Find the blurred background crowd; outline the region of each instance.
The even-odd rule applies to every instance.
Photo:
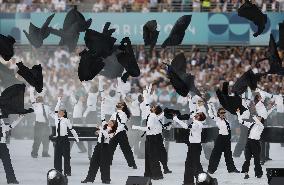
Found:
[[[63,12],[68,10],[70,5],[77,4],[79,10],[87,12],[155,12],[214,12],[227,12],[236,11],[240,5],[245,1],[243,0],[0,0],[0,12],[47,12],[51,11],[56,12]],[[284,0],[251,0],[261,8],[263,12],[270,11],[278,12],[284,10]]]

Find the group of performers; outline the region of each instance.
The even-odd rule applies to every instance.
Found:
[[[151,84],[137,97],[137,101],[130,101],[125,97],[117,102],[115,109],[112,115],[107,119],[108,106],[103,105],[106,97],[102,97],[101,116],[101,123],[97,132],[98,136],[98,141],[90,158],[90,164],[87,176],[81,183],[94,182],[98,169],[100,168],[102,183],[107,184],[111,183],[110,170],[115,150],[119,144],[125,158],[129,167],[137,169],[132,147],[134,148],[128,138],[128,132],[134,132],[140,143],[139,147],[144,146],[145,156],[145,167],[144,176],[149,177],[154,180],[159,180],[164,178],[163,174],[173,173],[168,166],[168,155],[164,142],[163,131],[173,126],[178,125],[185,129],[189,129],[190,133],[188,139],[188,150],[185,165],[184,180],[183,185],[189,185],[194,184],[199,173],[204,172],[200,159],[202,149],[201,138],[202,129],[206,126],[206,121],[210,118],[214,121],[219,129],[219,133],[209,159],[209,163],[207,172],[213,174],[217,169],[223,152],[227,168],[229,173],[240,173],[234,163],[231,147],[231,125],[226,116],[226,110],[222,107],[216,110],[215,102],[212,97],[206,104],[201,97],[197,97],[196,102],[193,103],[193,98],[189,96],[189,110],[190,119],[184,120],[175,114],[169,122],[165,123],[165,114],[163,108],[156,104],[151,104],[153,93]],[[31,156],[34,158],[38,157],[38,152],[41,142],[43,146],[42,157],[50,157],[48,152],[49,144],[48,136],[50,135],[48,117],[50,116],[55,119],[56,135],[56,139],[54,145],[54,168],[67,176],[71,176],[70,153],[70,142],[68,138],[68,130],[72,133],[77,143],[80,142],[77,133],[72,127],[70,119],[68,118],[66,109],[62,107],[62,97],[59,97],[54,111],[50,110],[49,106],[45,104],[42,95],[35,98],[33,88],[30,95],[36,118],[36,122],[34,128],[35,133]],[[275,101],[276,105],[269,110],[266,109],[263,102],[266,96],[272,98],[272,95],[260,90],[255,97],[255,115],[252,115],[249,108],[241,114],[239,110],[236,111],[238,122],[243,126],[248,127],[247,138],[247,142],[245,148],[245,161],[242,167],[241,173],[245,173],[245,179],[249,178],[248,172],[251,158],[254,157],[255,171],[255,176],[260,179],[263,174],[261,165],[267,160],[269,151],[269,144],[261,142],[261,135],[264,129],[267,117],[278,106],[277,104],[282,101]],[[21,120],[24,116],[20,116],[16,121],[9,125],[4,124],[1,119],[0,146],[0,156],[3,162],[8,184],[18,184],[14,172],[11,162],[9,151],[6,145],[5,134],[10,129],[15,127]],[[134,103],[140,108],[140,119],[137,119],[138,116],[133,120],[141,122],[134,124],[128,124],[132,118],[131,109]],[[89,93],[88,100],[97,103],[98,93],[97,91]],[[88,111],[85,115],[92,114],[97,110],[91,107],[95,105],[87,101]],[[140,136],[135,130],[139,130],[144,133]],[[62,170],[62,156],[64,159],[64,167]],[[246,107],[248,99],[244,97]],[[160,163],[164,171],[162,172]]]

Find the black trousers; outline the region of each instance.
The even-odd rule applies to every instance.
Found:
[[[87,150],[87,148],[85,146],[83,141],[78,141],[80,142],[76,142],[77,147],[78,147],[81,152],[86,152]],[[83,123],[82,118],[73,118],[73,124],[77,124],[80,125],[81,124],[82,126]],[[69,142],[71,143],[70,149],[71,148],[72,149],[74,142],[74,141]]]
[[[129,144],[128,138],[126,132],[127,131],[122,131],[118,133],[110,140],[111,154],[111,164],[112,162],[114,153],[118,144],[119,144],[122,151],[126,160],[127,160],[128,166],[131,167],[135,165],[136,165],[134,158],[133,153]]]
[[[55,142],[54,157],[54,168],[59,171],[62,172],[62,157],[64,157],[64,174],[71,174],[71,170],[70,159],[71,159],[70,154],[70,143],[68,139],[68,136],[60,136],[62,137],[57,137]]]
[[[9,153],[9,149],[7,147],[6,143],[0,143],[0,157],[2,161],[6,175],[7,183],[14,182],[16,179],[14,172],[13,167],[11,163],[11,158]]]
[[[224,155],[227,168],[228,172],[234,171],[236,169],[232,156],[231,145],[230,136],[220,135],[220,133],[215,141],[215,144],[209,160],[209,164],[208,169],[209,171],[214,173],[216,171],[220,161],[222,153],[224,152]]]
[[[49,142],[50,128],[48,124],[49,123],[46,123],[36,122],[34,128],[34,140],[32,148],[32,155],[38,156],[38,151],[41,144],[42,144],[43,148],[42,154],[48,154],[49,146]]]
[[[157,135],[148,135],[146,136],[145,147],[145,169],[144,176],[147,177],[155,178],[156,177],[162,177],[163,175],[161,170],[160,161],[161,160],[160,153],[160,137]]]
[[[202,166],[200,162],[200,157],[202,148],[201,143],[190,143],[188,144],[188,148],[187,157],[185,163],[184,182],[184,184],[189,184],[194,183],[194,177],[198,178],[197,177],[199,173],[203,172],[203,170]]]
[[[260,153],[261,149],[260,142],[256,140],[250,139],[248,139],[245,149],[245,161],[242,167],[242,172],[244,172],[244,173],[249,171],[250,161],[253,155],[254,161],[255,169],[254,167],[255,172],[255,176],[262,175],[263,175],[262,166],[261,168],[260,159]]]
[[[246,126],[242,125],[240,125],[240,136],[238,141],[235,147],[233,154],[234,157],[240,157],[242,153],[245,149],[246,144],[247,142],[248,128]]]
[[[86,178],[86,180],[90,181],[94,181],[97,173],[100,168],[101,176],[101,180],[104,181],[110,181],[110,159],[109,144],[103,143],[105,144],[99,143],[98,143],[94,149],[94,150],[90,163],[88,174]]]
[[[158,140],[158,144],[160,155],[159,153],[160,157],[160,160],[159,160],[162,164],[164,170],[168,170],[169,169],[168,166],[168,157],[166,149],[164,145],[163,140],[162,134],[158,134],[157,136]]]

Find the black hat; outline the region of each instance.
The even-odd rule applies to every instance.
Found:
[[[14,38],[12,36],[8,35],[9,36],[5,36],[1,34],[0,35],[0,54],[5,61],[8,61],[13,57],[14,53],[14,43],[16,42]]]
[[[191,15],[185,15],[181,17],[176,21],[176,22],[171,31],[167,39],[163,42],[162,47],[163,48],[165,48],[167,46],[175,46],[181,44],[185,35],[185,32],[191,21]]]
[[[30,24],[29,29],[29,33],[27,33],[24,29],[23,31],[25,34],[30,43],[36,48],[38,48],[42,46],[43,42],[43,40],[47,38],[49,36],[50,32],[50,30],[49,25],[55,14],[52,14],[52,15],[48,17],[44,24],[43,24],[41,28],[36,27],[36,26],[31,23]]]
[[[280,49],[284,50],[284,21],[281,23],[279,23],[279,43],[278,41],[279,47]]]
[[[77,45],[77,43],[79,39],[80,31],[79,33],[80,27],[79,23],[73,23],[69,28],[63,29],[59,29],[59,30],[52,28],[50,28],[50,32],[53,34],[58,36],[62,38],[61,39],[59,43],[60,46],[67,46],[70,52],[74,51]]]
[[[0,117],[8,117],[9,114],[25,114],[33,112],[33,109],[27,109],[29,110],[24,109],[24,98],[25,88],[25,84],[16,84],[7,88],[1,93],[0,100],[0,107],[2,112],[2,116]]]
[[[186,59],[183,53],[179,53],[181,54],[176,55],[172,62],[171,61],[171,65],[165,64],[169,67],[168,68],[167,74],[170,81],[173,86],[178,94],[184,97],[185,97],[188,95],[189,91],[191,91],[200,96],[201,96],[200,92],[199,91],[196,87],[194,82],[195,78],[193,75],[189,74],[186,73]]]
[[[239,78],[237,80],[234,84],[232,88],[232,92],[236,95],[240,95],[244,93],[247,89],[249,87],[251,88],[249,89],[255,90],[257,88],[257,84],[259,80],[260,82],[261,77],[265,75],[264,73],[259,73],[255,74],[251,69],[247,71]]]
[[[102,58],[97,56],[98,55],[94,54],[90,51],[88,51],[85,49],[79,54],[81,57],[78,69],[78,76],[81,82],[82,81],[86,81],[91,80],[102,70],[105,65]]]
[[[114,52],[109,56],[102,61],[106,64],[105,65],[103,69],[100,73],[102,75],[110,79],[114,79],[122,76],[122,74],[124,70],[123,66],[117,61],[117,56],[116,58],[117,53],[122,52],[117,49],[114,49]]]
[[[89,19],[86,21],[83,15],[77,10],[77,6],[74,6],[66,15],[65,19],[64,20],[63,26],[63,30],[68,30],[74,23],[78,23],[79,27],[78,31],[81,32],[85,32],[90,26],[92,22],[92,19]]]
[[[88,29],[85,34],[84,40],[85,40],[86,47],[93,52],[94,52],[99,56],[103,56],[101,57],[105,58],[110,55],[111,55],[114,45],[116,41],[116,38],[112,37],[111,36],[115,29],[109,29],[110,23],[111,22],[107,22],[104,27],[103,33],[100,33],[94,30]]]
[[[10,69],[0,62],[0,83],[1,87],[7,88],[8,87],[14,84],[21,83],[15,76],[14,71]]]
[[[267,15],[262,13],[260,9],[259,9],[257,5],[253,4],[248,0],[245,0],[245,2],[238,10],[238,15],[241,17],[243,17],[253,22],[258,28],[257,32],[253,34],[254,38],[263,33],[262,32],[264,31],[266,22],[267,22]]]
[[[127,73],[123,74],[122,78],[121,78],[124,83],[126,83],[128,76],[137,77],[140,75],[140,69],[137,63],[136,57],[135,57],[133,49],[129,37],[126,37],[122,39],[121,44],[119,47],[119,49],[121,52],[116,55],[117,57],[118,62],[125,68],[126,72]]]
[[[31,70],[27,67],[21,62],[15,64],[17,65],[19,70],[16,72],[25,79],[31,86],[35,87],[35,90],[39,93],[41,93],[43,89],[43,80],[42,69],[41,64],[37,65],[34,65]]]
[[[150,45],[152,49],[155,45],[156,45],[159,33],[160,32],[156,30],[157,28],[157,21],[155,20],[150,20],[152,21],[148,21],[143,27],[143,37],[145,46],[146,46]]]
[[[224,81],[222,91],[219,89],[217,89],[216,94],[222,107],[231,113],[236,115],[236,111],[239,107],[241,114],[247,109],[242,105],[242,100],[240,96],[237,95],[231,96],[228,95],[228,89],[229,83]]]

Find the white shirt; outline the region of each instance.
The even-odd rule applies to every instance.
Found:
[[[122,131],[126,130],[125,127],[125,125],[128,119],[126,114],[121,110],[116,111],[118,112],[113,113],[110,119],[111,120],[116,120],[118,124],[118,127],[116,133],[118,133]],[[117,116],[118,113],[118,118]]]
[[[200,121],[193,119],[193,121],[191,125],[192,126],[190,130],[189,138],[189,142],[192,143],[201,143],[201,135],[203,127],[203,123]],[[180,120],[176,117],[174,117],[173,120],[180,125],[185,129],[188,129],[188,125],[184,122]]]
[[[133,101],[129,104],[129,108],[131,111],[132,116],[140,116],[140,111],[141,113],[140,109],[139,102],[137,99],[134,101]]]
[[[146,127],[136,126],[132,126],[133,129],[141,130],[142,131],[146,131],[146,135],[157,135],[162,133],[162,129],[163,129],[161,121],[160,123],[161,118],[160,115],[156,115],[155,113],[151,113],[147,116],[149,116],[148,119]]]
[[[144,101],[141,103],[140,102],[140,107],[142,120],[146,120],[147,117],[151,112],[149,108],[151,107],[148,105],[146,106],[147,103]]]
[[[279,113],[284,113],[284,107],[283,100],[284,102],[283,97],[282,95],[273,95],[273,98],[275,102],[276,106],[276,111]]]
[[[55,112],[54,114],[50,114],[50,116],[52,116],[54,118],[55,122],[56,129],[55,133],[56,131],[56,136],[58,136],[57,129],[58,131],[59,124],[60,126],[60,136],[68,136],[68,129],[70,130],[77,142],[79,142],[78,136],[76,132],[72,127],[72,125],[69,119],[68,118],[64,118],[64,117],[59,118],[57,113],[55,113],[59,111],[59,107],[61,103],[61,99],[58,99],[58,101],[55,108]],[[59,123],[60,121],[60,125]]]
[[[82,118],[83,116],[83,103],[80,101],[79,101],[74,105],[73,112],[73,118]]]
[[[255,121],[254,123],[245,121],[242,121],[242,120],[239,113],[237,113],[238,115],[239,122],[249,128],[252,126],[251,130],[248,137],[250,139],[256,140],[260,140],[261,136],[262,133],[264,129],[264,125],[255,117],[253,117],[254,121]]]
[[[5,125],[4,121],[1,119],[0,128],[1,126],[2,130],[3,137],[0,137],[0,143],[6,143],[6,133],[12,129],[13,128],[15,128],[22,119],[24,117],[19,117],[18,119],[14,121],[11,125]]]
[[[31,100],[34,111],[34,113],[36,117],[36,121],[39,122],[46,123],[49,121],[47,120],[46,120],[44,115],[43,108],[44,108],[46,115],[46,116],[48,120],[48,115],[51,113],[50,108],[48,105],[44,105],[43,103],[38,103],[37,104],[36,99],[34,95],[34,90],[35,92],[34,88],[31,88],[30,93],[30,100]]]
[[[104,143],[110,144],[109,143],[110,140],[113,136],[113,134],[109,134],[108,132],[110,131],[108,129],[104,130],[101,126],[100,129],[100,130],[98,138],[98,142],[101,143],[102,143],[102,136],[104,136]]]
[[[101,102],[101,106],[102,114],[104,114],[111,115],[114,111],[115,113],[115,108],[117,103],[119,102],[121,94],[119,93],[115,93],[117,94],[113,97],[112,97],[108,95],[104,92],[100,93],[102,94],[102,98],[105,99]]]

